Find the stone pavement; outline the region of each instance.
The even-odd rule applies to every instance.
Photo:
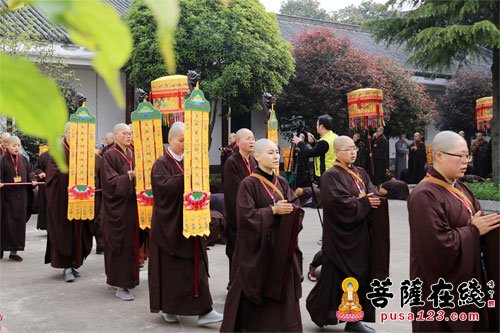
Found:
[[[147,266],[140,271],[140,285],[132,291],[136,298],[133,302],[124,302],[115,297],[115,289],[105,283],[103,255],[95,255],[95,248],[79,271],[82,276],[72,283],[64,283],[62,269],[55,269],[43,264],[46,241],[45,231],[36,230],[36,216],[33,216],[27,226],[26,250],[19,253],[24,259],[23,263],[12,262],[5,258],[0,261],[0,319],[0,325],[12,333],[20,332],[215,332],[219,330],[220,324],[204,327],[196,326],[196,317],[181,317],[181,324],[168,324],[157,314],[150,313],[147,280]],[[409,276],[409,232],[407,216],[406,201],[390,200],[391,228],[391,278],[393,282],[392,291],[394,295],[385,311],[402,311],[399,305],[399,283]],[[217,245],[208,251],[211,278],[209,280],[214,306],[217,311],[222,312],[227,291],[228,262],[223,245]],[[321,236],[321,227],[316,209],[306,208],[304,227],[300,235],[300,246],[304,254],[304,272],[306,276],[309,263],[320,247],[317,243]],[[302,284],[303,294],[301,305],[303,328],[304,332],[336,332],[343,331],[344,325],[329,326],[321,329],[313,324],[305,307],[305,300],[314,284],[306,278]],[[368,324],[380,332],[411,332],[411,323],[406,321],[380,323],[380,316],[375,324]],[[410,312],[406,306],[403,312]]]

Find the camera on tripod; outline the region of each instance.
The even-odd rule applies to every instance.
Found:
[[[307,137],[306,124],[304,120],[303,121],[303,116],[293,116],[289,118],[285,117],[281,118],[279,129],[280,129],[280,133],[284,139],[291,143],[293,138],[294,137],[303,134]]]

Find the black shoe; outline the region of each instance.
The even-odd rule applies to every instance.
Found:
[[[362,322],[358,321],[354,322],[347,322],[345,327],[345,331],[352,332],[360,332],[375,333],[375,330],[372,328],[363,324]]]
[[[0,259],[3,259],[4,251],[0,251]]]
[[[14,261],[21,262],[23,261],[23,258],[20,256],[16,254],[10,254],[9,257],[9,259]]]
[[[105,254],[104,253],[104,251],[99,249],[98,250],[97,248],[95,253],[99,255]]]

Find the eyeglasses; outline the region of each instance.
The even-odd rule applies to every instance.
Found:
[[[132,136],[132,132],[121,132],[122,135],[127,136]]]
[[[473,158],[472,156],[467,154],[468,155],[462,155],[454,154],[442,151],[442,153],[450,156],[459,157],[462,163],[463,162],[471,162]]]
[[[339,150],[339,151],[348,152],[354,152],[352,151],[356,152],[359,151],[359,148],[355,147],[350,147],[348,148],[343,150]]]

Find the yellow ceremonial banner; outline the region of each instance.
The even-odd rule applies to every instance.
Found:
[[[493,97],[484,97],[476,100],[475,117],[477,124],[477,129],[479,130],[483,129],[487,130],[491,129],[491,123],[493,116]]]
[[[45,152],[49,150],[49,145],[40,145],[39,148],[39,156],[43,154]]]
[[[134,155],[135,160],[136,190],[139,224],[141,229],[150,228],[154,201],[151,182],[151,172],[154,162],[163,155],[163,147],[161,123],[161,113],[148,102],[144,102],[139,104],[136,110],[131,113],[131,117],[133,129]]]
[[[432,152],[432,144],[426,144],[426,154],[427,164],[428,166],[432,165],[433,161]]]
[[[270,115],[267,124],[267,139],[271,140],[272,141],[278,146],[278,120],[277,120],[274,108],[274,104],[271,104],[271,106]],[[279,168],[274,170],[275,175],[279,175]]]
[[[369,128],[384,126],[383,105],[382,106],[383,98],[383,93],[381,89],[366,88],[364,89],[358,89],[347,94],[348,105],[349,127],[352,128],[362,128],[371,127]]]
[[[68,209],[67,216],[68,220],[94,220],[95,193],[95,118],[91,113],[88,108],[82,105],[70,118],[69,162],[68,204]]]
[[[154,108],[160,111],[166,124],[170,126],[177,121],[183,121],[183,106],[187,92],[189,94],[189,89],[187,76],[183,75],[172,75],[158,78],[158,79],[151,81],[151,99]]]
[[[205,99],[203,92],[196,87],[184,104],[184,195],[183,218],[183,236],[187,238],[198,236],[208,236],[210,233],[210,207],[209,202],[210,198],[209,175],[209,158],[208,139],[210,106],[209,102]]]

